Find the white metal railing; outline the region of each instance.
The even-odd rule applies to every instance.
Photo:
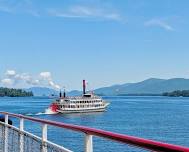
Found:
[[[53,152],[72,152],[72,151],[65,148],[61,146],[51,142],[47,140],[47,124],[42,124],[42,137],[39,137],[35,135],[24,130],[24,118],[20,118],[20,123],[19,128],[15,127],[16,126],[10,125],[8,124],[8,120],[9,118],[7,113],[5,116],[5,122],[0,122],[0,127],[3,126],[4,133],[4,137],[1,137],[4,142],[2,147],[1,148],[3,152],[14,152],[12,151],[19,152],[23,152],[27,151],[23,149],[29,149],[29,146],[34,146],[32,145],[25,145],[24,138],[24,137],[26,138],[27,137],[38,142],[40,146],[39,145],[39,149],[38,147],[39,152],[47,152],[50,148],[48,147],[52,147],[53,150],[54,148]],[[16,139],[10,139],[12,140],[16,140],[11,144],[19,143],[19,146],[17,146],[13,149],[14,148],[10,149],[9,147],[10,141],[9,143],[10,135],[10,131],[13,131],[18,133],[19,135],[18,141],[16,141],[17,139],[17,137],[13,137],[15,136],[11,137]],[[10,145],[13,146],[15,145]]]
[[[49,141],[48,142],[47,135],[47,129],[48,125],[51,125],[57,127],[68,129],[73,131],[80,132],[85,134],[85,141],[84,139],[85,145],[84,143],[85,152],[93,152],[93,136],[96,136],[112,140],[113,141],[120,142],[141,148],[147,149],[148,150],[153,151],[168,152],[166,151],[175,152],[189,152],[189,148],[181,146],[159,142],[151,140],[125,135],[97,129],[87,127],[68,124],[52,121],[40,119],[11,113],[4,112],[0,112],[0,114],[4,114],[5,116],[5,122],[0,122],[0,129],[4,130],[4,133],[2,133],[3,137],[0,136],[3,140],[3,152],[14,152],[14,150],[13,150],[8,147],[13,145],[9,145],[10,133],[13,132],[13,138],[19,137],[18,140],[20,140],[16,143],[19,145],[16,151],[15,152],[26,152],[30,151],[27,146],[28,146],[26,140],[29,140],[28,139],[33,141],[31,146],[33,148],[33,143],[38,144],[37,149],[31,151],[38,152],[46,152],[50,149],[54,148],[53,152],[56,152],[56,148],[58,152],[71,152],[71,151],[63,147]],[[24,120],[27,120],[42,124],[42,137],[39,137],[28,132],[24,130]],[[17,118],[21,119],[20,120],[20,124],[19,128],[16,127],[8,124],[8,120],[9,116]]]

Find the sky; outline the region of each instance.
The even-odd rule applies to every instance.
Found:
[[[91,89],[118,84],[141,81],[150,78],[164,78],[166,79],[178,77],[189,78],[189,9],[189,0],[89,0],[7,0],[0,0],[0,86],[20,88],[25,88],[33,86],[46,86],[58,89],[65,87],[69,90],[77,89],[81,89],[81,83],[83,79],[87,79],[89,89]]]

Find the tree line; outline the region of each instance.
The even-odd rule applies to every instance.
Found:
[[[4,96],[11,97],[24,97],[33,96],[33,92],[28,92],[21,89],[6,88],[0,87],[0,97],[6,97]]]
[[[177,90],[172,92],[167,92],[163,93],[163,96],[178,97],[181,97],[179,96],[185,97],[189,97],[189,90]]]

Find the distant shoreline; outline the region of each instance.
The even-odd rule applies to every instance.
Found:
[[[26,91],[22,89],[7,88],[0,87],[0,97],[28,97],[35,96],[32,94],[34,93],[30,91]]]
[[[46,95],[36,95],[32,93],[34,92],[30,91],[27,91],[23,89],[19,89],[7,88],[0,87],[0,97],[30,97],[47,98],[56,98],[60,97],[56,94],[57,95],[52,94]],[[156,96],[160,96],[164,97],[162,96],[173,97],[189,97],[189,90],[176,90],[176,91],[160,93],[156,94],[152,93],[140,93],[124,94],[110,94],[96,93],[96,95],[101,96],[118,96],[116,97],[123,96],[153,96],[151,97]],[[83,94],[81,93],[80,93],[76,95],[67,95],[70,96],[80,96]]]
[[[105,97],[168,97],[172,98],[173,97],[178,98],[182,97],[185,98],[189,97],[189,96],[171,96],[157,95],[100,95],[98,96]],[[55,97],[43,96],[0,96],[0,98],[42,98],[46,99],[44,98],[49,99],[55,99],[59,97]]]

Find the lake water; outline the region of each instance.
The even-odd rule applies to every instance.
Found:
[[[99,113],[83,114],[56,114],[52,115],[44,114],[45,111],[48,107],[52,100],[47,98],[0,98],[0,111],[5,111],[27,115],[39,118],[47,119],[72,124],[88,126],[96,128],[139,137],[181,145],[189,147],[189,98],[156,97],[102,97],[106,100],[111,103],[110,104],[106,112]],[[63,129],[59,129],[54,127],[48,126],[48,139],[62,145],[67,148],[74,151],[83,151],[84,142],[84,135],[79,133],[72,132],[68,130]],[[111,152],[115,151],[119,152],[126,151],[144,151],[139,149],[129,147],[125,145],[119,143],[115,143],[111,141],[94,137],[94,151],[99,152],[106,151]],[[28,131],[34,130],[34,134],[41,135],[40,128],[42,126],[34,124],[30,122],[26,122],[25,128],[26,127]],[[18,124],[17,120],[13,118],[14,124]]]

